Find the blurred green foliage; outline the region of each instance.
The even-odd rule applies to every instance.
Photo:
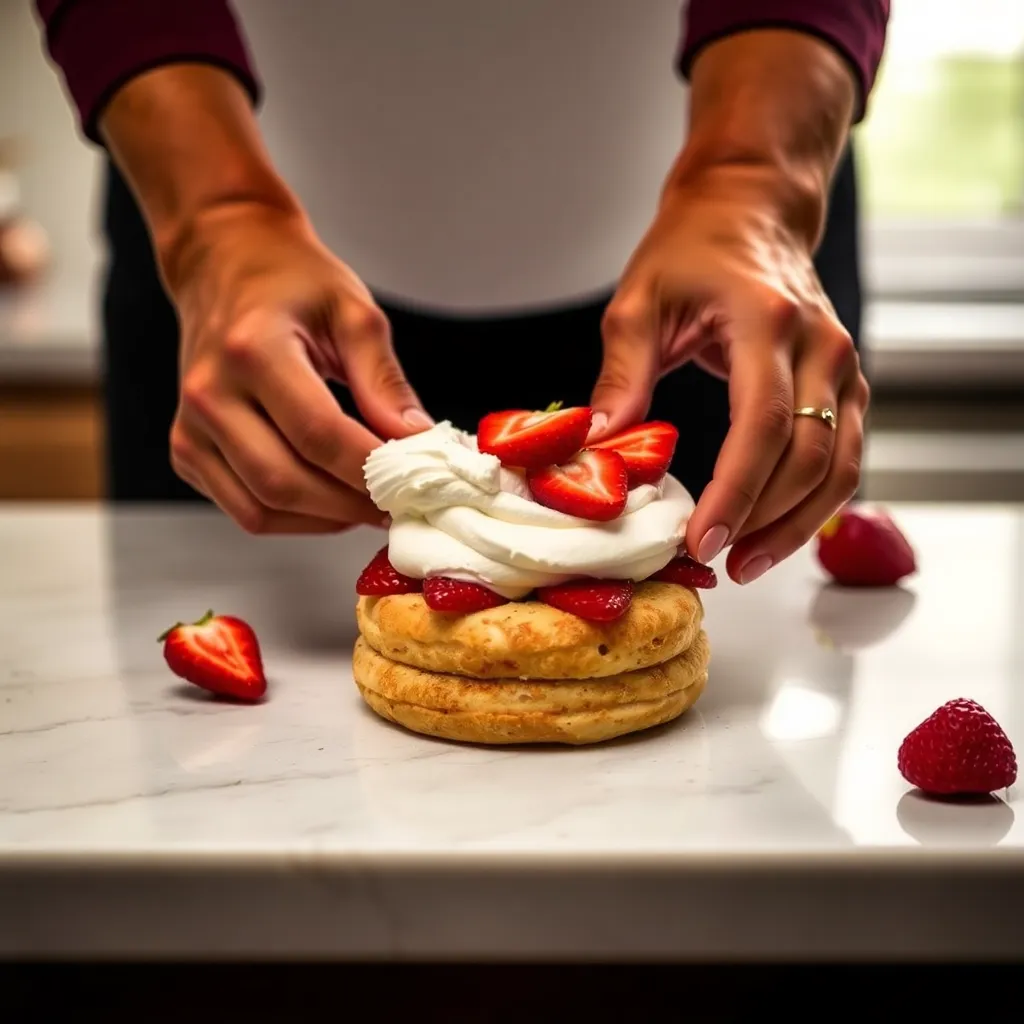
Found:
[[[883,67],[858,144],[866,213],[870,216],[939,219],[980,219],[1021,215],[1024,210],[1024,60],[960,56],[936,59],[911,73],[905,68]]]

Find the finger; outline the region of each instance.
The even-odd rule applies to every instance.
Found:
[[[817,416],[796,416],[794,420],[790,443],[734,542],[772,523],[797,506],[821,484],[827,474],[832,461],[836,438],[833,426]],[[795,407],[836,411],[844,391],[857,372],[856,351],[847,333],[838,324],[830,325],[802,346],[794,373]]]
[[[276,322],[261,324],[258,338],[255,333],[225,340],[224,351],[236,378],[241,380],[292,448],[307,462],[359,491],[366,492],[362,467],[369,452],[380,445],[379,438],[355,420],[345,415],[327,386],[308,359],[291,320],[282,319]],[[182,385],[183,402],[208,421],[220,400],[216,394],[210,394],[201,379],[194,383],[187,378]]]
[[[594,410],[590,440],[612,435],[646,417],[660,372],[656,318],[646,297],[635,291],[618,293],[606,310],[602,322],[603,354],[602,366],[591,397],[591,405]]]
[[[199,494],[203,497],[212,502],[213,500],[207,490],[201,479],[191,469],[181,466],[173,466],[175,474],[182,480],[189,485]]]
[[[729,390],[731,424],[717,459],[712,479],[701,496],[687,527],[687,548],[693,556],[704,562],[711,561],[742,529],[790,441],[793,423],[793,384],[788,345],[779,344],[778,336],[748,337],[732,344]]]
[[[833,459],[824,481],[802,504],[769,526],[737,542],[730,551],[726,567],[731,578],[740,583],[751,582],[804,546],[836,512],[854,496],[859,485],[863,445],[863,405],[856,396],[841,402],[837,415],[838,421]]]
[[[245,486],[218,451],[211,447],[200,450],[194,463],[183,469],[176,466],[176,471],[194,487],[208,497],[245,531],[252,534],[317,534],[341,532],[352,524],[271,509],[259,502]]]
[[[238,399],[228,399],[217,405],[204,424],[207,433],[237,477],[260,504],[271,510],[290,512],[334,522],[377,524],[384,517],[368,497],[301,459],[264,415],[252,406]]]
[[[345,379],[357,406],[369,425],[381,436],[387,438],[403,437],[430,427],[434,423],[406,378],[394,350],[388,322],[382,311],[372,306],[360,306],[357,312],[349,314],[347,320],[343,316],[338,325],[340,355],[345,372]]]
[[[720,343],[715,342],[707,345],[694,354],[693,361],[709,374],[721,380],[728,380],[729,368],[727,353]]]

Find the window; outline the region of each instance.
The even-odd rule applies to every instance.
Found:
[[[886,54],[868,114],[857,139],[865,227],[865,273],[870,294],[878,297],[989,300],[1024,298],[1024,0],[893,0]]]

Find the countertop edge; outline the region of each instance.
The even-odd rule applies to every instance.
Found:
[[[713,877],[721,876],[778,877],[790,872],[840,876],[885,873],[897,876],[904,872],[955,875],[983,871],[1024,869],[1024,847],[989,848],[942,846],[928,848],[910,845],[886,847],[829,847],[804,851],[628,850],[463,850],[418,848],[413,850],[345,850],[313,849],[284,851],[276,847],[231,848],[185,847],[171,852],[143,847],[87,850],[50,847],[11,848],[0,852],[0,875],[14,870],[44,873],[122,871],[191,877],[232,872],[253,876],[286,870],[327,872],[372,871],[384,876],[461,874],[470,871],[486,876],[513,875],[542,877],[567,873],[589,875],[620,872]]]
[[[369,862],[332,873],[287,858],[276,871],[196,873],[123,871],[113,864],[94,874],[0,870],[0,955],[17,957],[189,959],[512,960],[550,961],[587,959],[693,961],[722,958],[767,962],[785,960],[991,960],[1024,956],[1024,934],[1018,925],[1024,906],[1024,877],[1016,857],[1013,871],[989,870],[968,875],[916,869],[893,873],[798,871],[652,871],[625,875],[615,869],[524,874],[475,870],[386,872]]]

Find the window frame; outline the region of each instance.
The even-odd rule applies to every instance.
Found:
[[[862,269],[866,294],[873,298],[952,302],[971,302],[1012,301],[1024,299],[1024,219],[1017,217],[987,220],[900,220],[876,217],[865,214],[862,225]]]

